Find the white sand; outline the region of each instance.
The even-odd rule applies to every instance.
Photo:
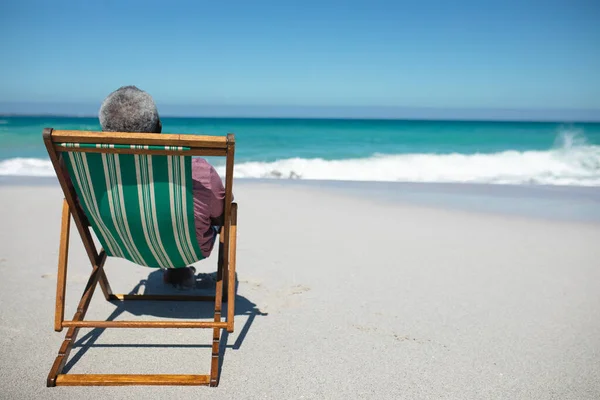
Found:
[[[421,207],[398,202],[373,200],[315,187],[241,182],[234,188],[240,207],[238,253],[239,293],[236,332],[227,337],[220,387],[105,387],[45,388],[46,377],[64,335],[52,331],[61,198],[58,187],[0,186],[0,341],[0,397],[8,399],[54,398],[67,399],[193,398],[250,399],[599,399],[600,391],[600,224],[538,219]],[[73,349],[70,373],[209,373],[210,330],[139,330],[115,329],[93,334],[92,346]],[[103,319],[112,314],[121,319],[137,319],[141,313],[152,313],[151,319],[171,314],[181,318],[209,316],[210,307],[168,302],[154,309],[134,304],[121,309],[104,300],[98,289],[87,319]],[[110,258],[105,269],[115,292],[128,292],[141,280],[149,278],[149,286],[161,287],[156,272]],[[71,317],[90,270],[78,235],[72,235],[66,317]],[[215,257],[198,264],[199,272],[215,270]],[[89,330],[81,330],[78,343],[90,338]]]

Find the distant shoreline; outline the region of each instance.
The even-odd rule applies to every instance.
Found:
[[[556,119],[557,120],[509,119],[488,119],[484,118],[480,119],[473,118],[469,119],[453,118],[455,119],[445,118],[441,119],[433,118],[428,119],[422,118],[393,118],[371,117],[298,117],[275,116],[273,117],[263,116],[193,116],[171,115],[160,115],[164,119],[186,119],[209,120],[272,120],[295,121],[305,120],[318,121],[370,121],[368,122],[379,121],[385,122],[404,121],[429,123],[433,122],[448,123],[504,123],[508,124],[513,123],[550,124],[600,124],[600,119],[580,120]],[[51,119],[64,118],[85,119],[98,118],[97,115],[80,115],[58,114],[30,114],[10,113],[6,114],[0,113],[0,118],[46,118]]]

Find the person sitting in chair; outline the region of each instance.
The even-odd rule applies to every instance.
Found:
[[[162,124],[154,100],[148,93],[133,86],[124,86],[109,94],[103,102],[99,111],[99,119],[102,130],[108,132],[162,133]],[[221,179],[213,167],[205,159],[194,157],[192,163],[194,217],[196,237],[200,248],[205,258],[209,256],[213,248],[219,225],[222,218],[225,190]],[[190,266],[183,268],[165,269],[163,275],[163,281],[168,284],[189,288],[195,286],[195,267]]]

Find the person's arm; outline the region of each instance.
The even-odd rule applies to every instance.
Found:
[[[224,209],[225,189],[222,181],[220,177],[214,168],[215,167],[210,166],[210,184],[212,195],[211,197],[210,212],[211,225],[218,226],[222,226],[224,221],[223,217]]]

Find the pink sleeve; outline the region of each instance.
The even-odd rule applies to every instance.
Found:
[[[211,201],[210,208],[210,218],[216,218],[220,217],[223,213],[223,207],[225,195],[225,189],[222,181],[220,177],[214,168],[215,167],[210,166],[210,187],[213,194]]]

